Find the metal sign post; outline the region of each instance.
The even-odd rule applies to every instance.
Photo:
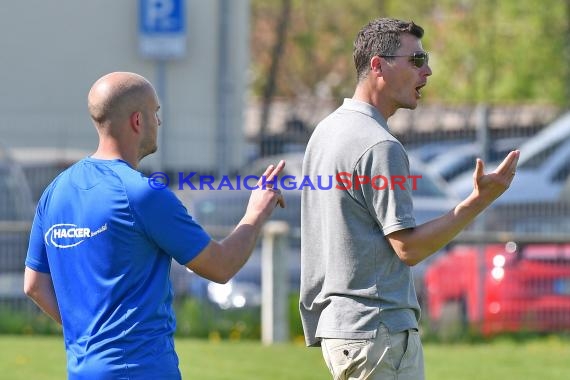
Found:
[[[161,103],[161,118],[163,126],[166,126],[167,112],[167,76],[166,65],[167,61],[184,57],[186,53],[186,27],[185,0],[139,0],[139,50],[142,57],[156,60],[156,86],[157,94]],[[159,148],[156,157],[156,170],[164,170],[164,156],[166,152],[166,146],[164,128],[159,128],[158,137]]]

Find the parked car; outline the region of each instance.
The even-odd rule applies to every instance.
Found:
[[[527,241],[532,238],[536,238],[541,240],[554,238],[558,239],[562,236],[570,236],[570,176],[563,185],[558,197],[553,200],[530,202],[518,202],[499,204],[488,209],[483,217],[468,228],[472,231],[492,231],[495,233],[506,233],[517,238],[522,237]]]
[[[409,146],[407,150],[409,154],[414,156],[418,158],[423,164],[427,164],[438,157],[440,155],[445,153],[451,149],[455,148],[469,145],[470,141],[462,139],[456,140],[450,140],[429,142],[415,145]]]
[[[20,147],[11,149],[11,156],[16,163],[21,167],[26,177],[34,202],[38,201],[45,189],[53,180],[58,175],[76,162],[90,155],[91,151],[79,149],[67,149],[42,147],[24,148]]]
[[[228,234],[243,216],[251,191],[243,190],[206,190],[202,191],[184,190],[177,193],[193,217],[216,238],[220,238]],[[421,223],[441,215],[452,209],[457,204],[457,198],[446,189],[444,181],[432,173],[416,159],[410,156],[411,175],[421,175],[417,182],[417,189],[412,192],[416,222]],[[289,265],[288,270],[289,288],[296,291],[299,287],[300,275],[300,233],[301,191],[297,189],[283,190],[287,205],[285,209],[277,208],[272,215],[271,220],[279,220],[287,222],[290,227],[289,247],[287,256]],[[258,246],[250,259],[226,287],[239,290],[240,284],[246,284],[247,292],[242,288],[241,292],[250,294],[250,299],[256,299],[260,301],[260,297],[253,297],[252,285],[260,288],[261,280],[261,254]],[[289,175],[300,179],[303,154],[290,154],[290,155],[265,158],[246,166],[240,173],[242,177],[248,175],[260,176],[269,163],[275,163],[284,158],[287,162],[281,177]],[[417,287],[421,287],[423,283],[420,278],[425,270],[425,264],[418,264],[414,269]],[[211,285],[204,281],[203,288],[214,288],[218,291],[226,294],[226,299],[231,299],[233,295],[222,287]],[[194,277],[189,280],[196,284],[202,281]],[[200,295],[208,295],[207,291],[199,291]],[[254,302],[246,299],[245,304]],[[213,301],[213,296],[208,298]]]
[[[495,205],[511,203],[528,203],[537,202],[554,201],[559,198],[564,184],[570,173],[570,140],[568,140],[547,156],[537,157],[537,160],[525,160],[521,159],[517,168],[517,172],[507,192],[495,201]],[[452,189],[461,195],[466,195],[472,190],[472,178],[470,176],[461,178],[461,180],[452,184]],[[489,168],[488,172],[495,168]]]
[[[480,143],[474,142],[468,144],[464,144],[451,148],[435,157],[428,165],[431,170],[438,174],[445,180],[449,182],[461,174],[466,173],[472,174],[475,167],[476,158],[482,157]],[[496,166],[511,151],[518,148],[527,138],[507,138],[491,141],[486,163],[490,166]]]
[[[512,242],[505,244],[491,244],[480,247],[466,245],[456,246],[446,254],[441,256],[427,269],[425,277],[425,286],[427,290],[427,315],[436,332],[443,336],[455,327],[470,328],[487,336],[504,332],[539,331],[570,331],[570,243],[558,244],[530,244],[523,247]]]
[[[513,203],[547,201],[553,201],[557,199],[570,172],[570,112],[565,114],[535,136],[530,138],[520,146],[520,156],[517,169],[517,173],[508,191],[495,201],[494,205]],[[461,197],[467,196],[472,190],[473,186],[472,173],[464,173],[451,182],[451,187],[454,192]],[[489,165],[485,168],[487,172],[494,170],[496,166]]]
[[[490,209],[486,213],[484,220],[485,229],[489,231],[506,232],[516,235],[528,236],[530,234],[537,236],[570,235],[570,176],[563,185],[558,198],[552,201],[525,202],[515,203],[517,202],[501,204]]]
[[[29,236],[29,229],[33,216],[34,206],[29,187],[22,169],[11,157],[7,149],[0,146],[0,298],[23,298],[23,271]]]

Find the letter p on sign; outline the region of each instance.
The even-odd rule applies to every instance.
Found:
[[[185,7],[185,0],[139,0],[139,44],[141,53],[144,57],[161,59],[180,58],[185,55],[186,34]]]

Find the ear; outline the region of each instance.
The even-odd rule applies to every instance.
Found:
[[[129,120],[130,121],[130,125],[134,132],[136,133],[140,133],[141,129],[142,120],[142,116],[141,112],[137,111],[132,113]]]
[[[382,72],[381,64],[382,60],[381,57],[377,56],[373,56],[370,61],[370,70],[378,75],[383,75],[381,74]]]

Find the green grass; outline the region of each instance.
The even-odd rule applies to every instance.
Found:
[[[428,379],[496,380],[524,379],[555,380],[570,379],[570,340],[552,336],[525,340],[496,338],[493,342],[469,344],[426,344],[425,349],[426,375]]]
[[[498,339],[489,343],[463,344],[437,344],[429,343],[425,345],[426,374],[428,380],[483,380],[530,379],[553,380],[570,378],[570,341],[555,336],[528,340]],[[184,379],[218,380],[230,379],[235,380],[281,380],[320,380],[330,379],[318,349],[310,349],[298,344],[288,344],[265,347],[254,341],[220,341],[216,342],[191,339],[176,339],[176,345],[180,360],[180,366]],[[22,336],[6,335],[0,337],[0,378],[7,380],[24,380],[65,379],[65,358],[61,336]]]

